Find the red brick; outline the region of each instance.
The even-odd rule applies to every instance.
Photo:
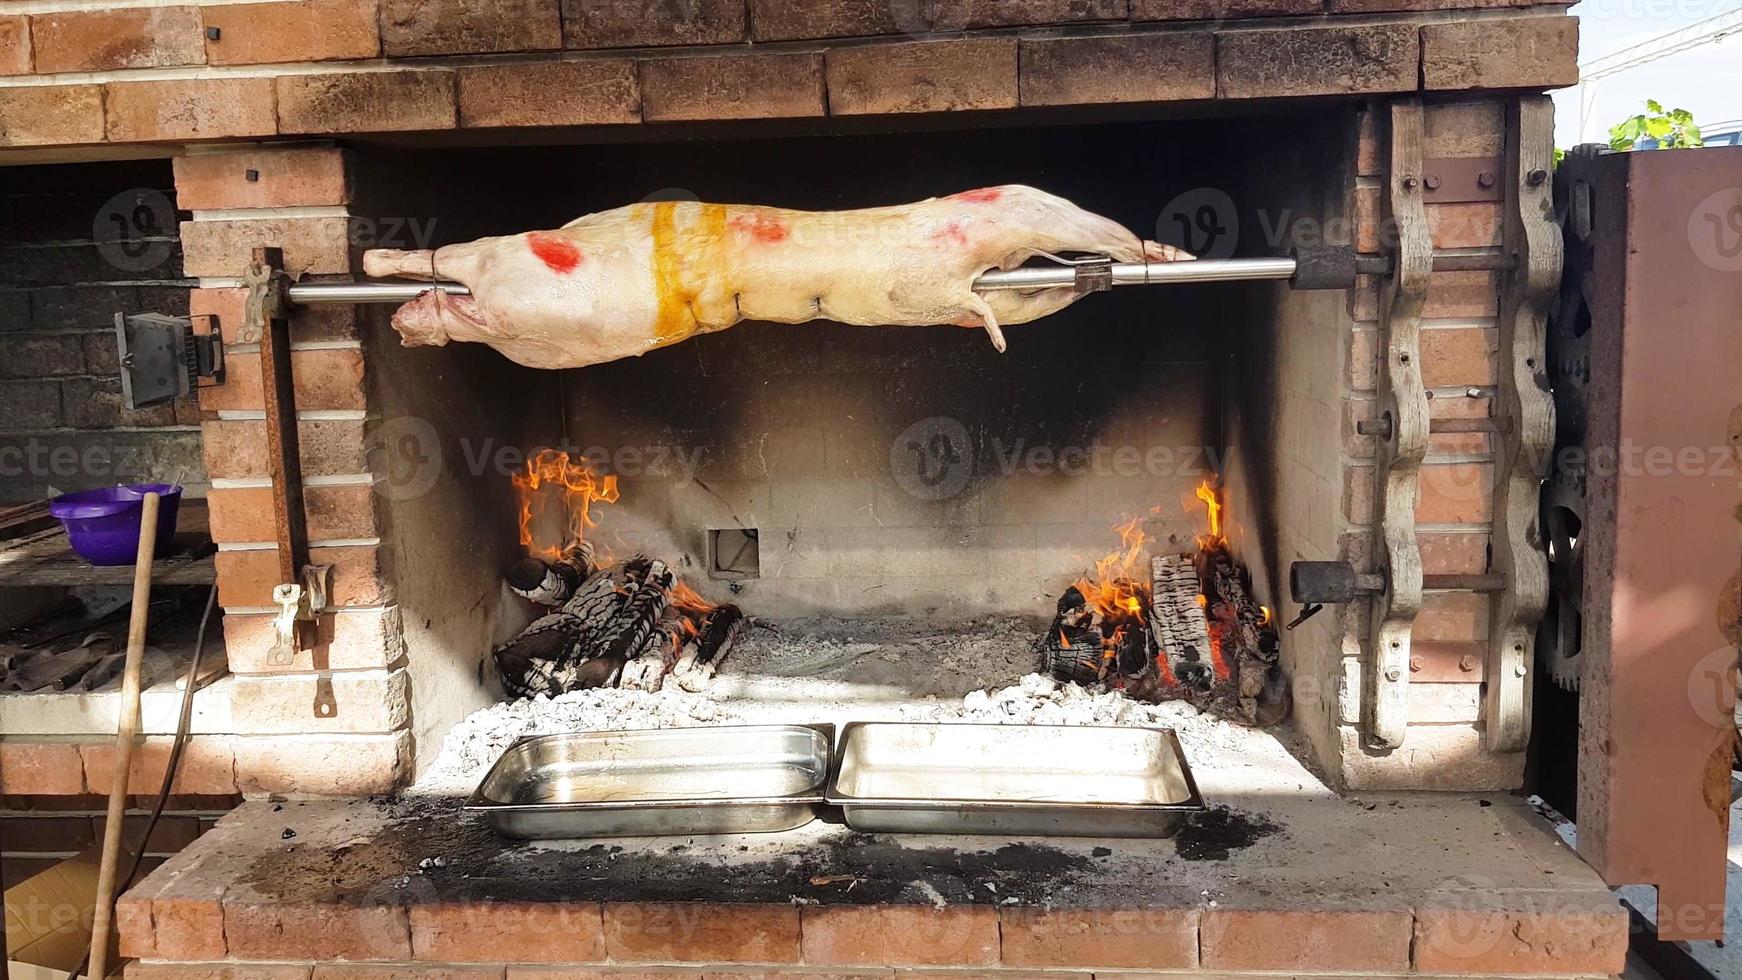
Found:
[[[305,512],[310,539],[314,541],[376,537],[379,531],[372,488],[366,484],[351,485],[322,485],[305,487]],[[208,491],[209,522],[214,541],[225,543],[270,542],[276,540],[270,487],[229,488],[219,487]]]
[[[1505,132],[1504,105],[1500,100],[1489,100],[1437,104],[1425,107],[1423,115],[1423,156],[1428,159],[1451,157],[1497,157],[1503,153]]]
[[[1485,522],[1491,518],[1494,466],[1488,463],[1457,463],[1453,464],[1430,464],[1422,467],[1419,481],[1416,520],[1425,524],[1439,524]]]
[[[387,57],[508,52],[559,48],[563,46],[557,0],[516,0],[512,2],[478,3],[467,0],[381,0],[381,28],[383,52]]]
[[[1498,280],[1496,272],[1438,272],[1431,276],[1423,316],[1433,318],[1470,318],[1491,317],[1497,315],[1498,297]]]
[[[177,424],[176,404],[168,402],[130,410],[124,407],[120,379],[116,377],[70,378],[62,383],[62,401],[66,424],[78,428],[89,429],[121,426],[136,427],[154,427]]]
[[[346,475],[364,473],[368,470],[366,424],[363,420],[304,419],[298,422],[302,469],[305,476]],[[264,420],[208,420],[202,424],[203,446],[208,475],[214,478],[264,478],[270,476]]]
[[[323,678],[313,674],[235,676],[229,688],[234,717],[243,719],[249,735],[339,733],[386,733],[406,728],[409,722],[408,682],[404,670],[386,671],[340,671]],[[311,709],[322,690],[323,679],[338,710],[326,716],[316,716]]]
[[[1440,901],[1415,910],[1415,967],[1418,971],[1439,973],[1533,975],[1617,975],[1625,969],[1628,944],[1628,917],[1608,892],[1595,892],[1576,896],[1572,893],[1544,893],[1522,896],[1448,894]]]
[[[1191,969],[1197,966],[1199,910],[1195,908],[1083,909],[1049,909],[1006,907],[999,912],[1003,964],[1008,967],[1043,967]]]
[[[159,894],[152,901],[152,918],[156,932],[154,944],[157,956],[168,959],[181,959],[193,961],[223,959],[227,955],[223,911],[216,898],[177,897]]]
[[[1331,14],[1350,14],[1392,12],[1422,12],[1438,10],[1503,8],[1534,5],[1535,0],[1328,0]]]
[[[1421,77],[1426,90],[1545,88],[1568,86],[1578,83],[1578,20],[1564,15],[1541,17],[1473,20],[1426,24],[1421,29]]]
[[[293,351],[291,357],[296,409],[301,410],[359,410],[366,407],[363,353],[356,348],[320,348]],[[200,407],[206,411],[259,410],[264,408],[260,355],[243,352],[226,357],[224,384],[204,387],[199,393]]]
[[[259,343],[259,335],[244,336],[246,325],[245,304],[246,290],[241,288],[196,288],[189,292],[189,315],[197,317],[215,316],[226,344]],[[335,304],[320,304],[293,308],[290,317],[291,343],[315,341],[354,340],[359,338],[355,306]],[[196,332],[205,332],[210,321],[198,318],[195,322]]]
[[[1501,205],[1497,203],[1479,202],[1432,204],[1426,208],[1429,228],[1434,247],[1438,249],[1473,248],[1495,246],[1501,243]]]
[[[871,905],[810,907],[803,910],[803,954],[806,964],[840,965],[995,966],[1000,958],[998,912],[990,907],[952,907]]]
[[[1423,532],[1416,535],[1424,573],[1431,574],[1474,574],[1486,571],[1488,566],[1487,553],[1490,536],[1484,533],[1439,532]]]
[[[27,86],[0,88],[0,146],[36,146],[102,142],[104,136],[104,112],[102,87],[94,84]]]
[[[277,130],[273,114],[272,80],[268,78],[226,77],[218,78],[110,82],[105,87],[107,108],[106,138],[113,142],[144,142],[213,139],[273,135]]]
[[[406,910],[402,907],[316,904],[311,905],[234,903],[223,904],[223,931],[231,956],[240,959],[301,959],[324,960],[339,959],[368,961],[410,959],[409,929]]]
[[[924,5],[916,0],[809,0],[800,4],[787,0],[750,0],[753,41],[766,41],[924,33],[928,27]]]
[[[1491,603],[1488,596],[1474,593],[1432,593],[1425,596],[1415,621],[1412,635],[1416,640],[1448,644],[1457,643],[1481,643],[1487,639]]]
[[[0,430],[23,430],[56,427],[62,424],[64,418],[62,410],[61,385],[52,381],[18,381],[14,382],[0,382]]]
[[[693,968],[641,969],[614,967],[591,968],[568,966],[552,969],[510,966],[507,970],[507,980],[712,980],[716,974]],[[808,980],[809,975],[800,973],[793,976],[790,980]]]
[[[160,963],[134,962],[126,966],[125,980],[309,980],[311,966],[306,965],[284,964],[203,963]]]
[[[187,741],[172,788],[173,792],[200,794],[228,794],[236,792],[233,755],[228,735],[195,735]],[[151,736],[141,740],[134,748],[129,765],[128,792],[137,795],[157,794],[162,784],[173,739],[169,736]],[[79,750],[85,783],[93,793],[109,794],[113,780],[115,759],[113,741],[96,741],[81,745]]]
[[[77,335],[56,334],[52,335],[16,335],[7,337],[4,362],[0,362],[0,377],[27,378],[76,374],[84,370],[83,346]]]
[[[1220,32],[1216,35],[1218,92],[1224,98],[1255,98],[1415,91],[1419,66],[1418,31],[1413,25],[1365,25]]]
[[[1424,385],[1431,387],[1462,387],[1492,385],[1496,379],[1496,351],[1498,340],[1496,329],[1483,327],[1435,327],[1421,330],[1419,336],[1420,368]]]
[[[1384,242],[1395,242],[1395,230],[1388,226],[1382,228],[1382,192],[1378,186],[1356,187],[1353,193],[1353,210],[1356,229],[1355,245],[1357,252],[1364,254],[1375,254],[1379,252]]]
[[[274,78],[280,132],[326,134],[334,133],[438,130],[455,128],[457,120],[453,71],[449,70],[387,71],[284,75]]]
[[[345,153],[334,146],[290,149],[256,149],[175,157],[174,163],[177,205],[184,210],[342,205],[349,202]]]
[[[1343,491],[1345,519],[1354,524],[1368,524],[1374,521],[1376,512],[1375,497],[1375,473],[1373,465],[1346,465],[1343,471],[1344,482]]]
[[[199,817],[164,813],[152,829],[149,838],[144,837],[148,818],[143,815],[125,816],[123,836],[128,848],[156,855],[171,855],[180,851],[197,839],[201,831]],[[94,818],[95,833],[101,838],[107,820],[105,815]]]
[[[670,45],[697,45],[733,43],[747,39],[747,19],[746,0],[694,0],[684,3],[622,3],[597,0],[560,0],[565,48],[648,47]]]
[[[503,968],[420,965],[382,965],[316,964],[312,980],[503,980],[504,974]]]
[[[384,579],[379,546],[369,545],[310,549],[310,562],[332,568],[328,602],[337,606],[371,606],[393,601],[391,584]],[[244,550],[240,551],[220,551],[215,557],[221,600],[226,607],[260,607],[273,605],[271,591],[280,581],[276,550]]]
[[[1412,917],[1408,910],[1360,911],[1273,910],[1216,908],[1204,910],[1201,928],[1202,957],[1204,968],[1245,971],[1374,972],[1402,973],[1409,969]]]
[[[634,62],[624,59],[594,59],[570,62],[512,63],[462,68],[458,72],[459,119],[461,127],[501,127],[630,124],[641,121],[639,76]]]
[[[12,816],[0,817],[0,838],[8,852],[74,852],[82,850],[97,841],[90,816]]]
[[[605,904],[603,920],[605,948],[613,963],[751,962],[756,963],[797,963],[800,957],[800,920],[798,907],[787,905],[739,905],[704,903],[612,903]]]
[[[1386,154],[1380,145],[1380,135],[1382,128],[1378,110],[1368,109],[1360,112],[1358,116],[1357,176],[1383,176]]]
[[[1128,0],[935,0],[933,20],[934,29],[941,31],[1035,25],[1067,24],[1100,21],[1119,21],[1127,19],[1130,13]]]
[[[345,796],[378,795],[396,791],[408,783],[413,775],[411,735],[407,732],[380,735],[268,736],[239,736],[236,740],[238,783],[245,794],[276,793],[315,796]],[[345,759],[343,767],[332,764],[336,756]],[[402,960],[410,957],[408,951],[394,957]]]
[[[81,743],[70,740],[44,740],[18,736],[0,737],[0,793],[24,795],[43,794],[78,794],[87,792],[79,752]]]
[[[975,38],[837,47],[825,55],[829,110],[832,115],[878,114],[1014,108],[1018,102],[1017,42],[1010,38]]]
[[[1346,382],[1350,389],[1356,391],[1367,391],[1375,389],[1377,383],[1379,351],[1379,332],[1375,329],[1358,329],[1351,331]]]
[[[149,897],[135,897],[130,894],[124,894],[116,901],[114,911],[114,925],[118,938],[118,950],[121,956],[133,958],[155,956],[155,933],[151,913],[151,901]]]
[[[1216,93],[1214,50],[1211,35],[1199,32],[1169,32],[1101,37],[1042,39],[1023,39],[1021,50],[1021,101],[1024,106],[1197,100],[1213,98]]]
[[[1133,21],[1169,20],[1233,20],[1256,17],[1290,15],[1309,15],[1321,13],[1325,0],[1132,0]]]
[[[296,672],[317,669],[316,653],[325,658],[319,669],[351,669],[391,666],[404,655],[397,608],[387,607],[383,610],[351,610],[325,614],[318,619],[315,649],[299,651],[288,663],[275,663],[268,658],[275,636],[270,614],[226,614],[224,622],[226,645],[231,670],[239,674]]]
[[[822,56],[817,54],[733,54],[650,60],[642,63],[643,117],[648,122],[663,121],[805,117],[825,114]]]
[[[191,6],[164,6],[66,12],[34,15],[31,26],[36,71],[43,74],[104,71],[200,64],[205,59],[199,10]]]
[[[376,0],[291,0],[240,5],[230,4],[200,7],[206,27],[219,29],[219,38],[205,40],[207,62],[218,65],[369,59],[381,53]]]
[[[605,955],[601,906],[596,903],[552,903],[484,902],[472,904],[423,904],[411,906],[410,917],[413,956],[420,960],[443,962],[553,963],[602,961]]]
[[[30,21],[27,16],[0,16],[0,76],[32,74],[32,59]]]
[[[185,274],[191,277],[208,276],[240,276],[246,272],[253,248],[259,246],[282,247],[286,270],[294,277],[303,274],[337,274],[350,272],[349,218],[340,216],[324,217],[182,221],[180,228]]]

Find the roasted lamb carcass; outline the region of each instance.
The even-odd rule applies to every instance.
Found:
[[[1169,261],[1191,257],[1169,246],[1141,240],[1119,224],[1034,188],[1009,184],[905,205],[835,212],[803,212],[769,207],[673,202],[636,204],[582,217],[556,230],[488,238],[429,251],[370,250],[363,256],[367,275],[459,281],[472,295],[456,296],[433,290],[402,306],[391,319],[406,346],[447,344],[450,340],[484,342],[518,363],[537,368],[571,368],[632,356],[749,319],[788,323],[825,319],[853,325],[919,326],[948,324],[985,329],[1000,352],[1006,347],[1000,325],[1030,321],[1064,308],[1079,296],[1071,287],[978,293],[971,286],[983,271],[1016,268],[1034,255],[1072,252],[1105,254],[1120,262]]]

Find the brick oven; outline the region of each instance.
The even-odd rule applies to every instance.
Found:
[[[138,157],[172,178],[181,267],[148,283],[177,286],[196,329],[222,337],[227,375],[197,394],[202,467],[169,474],[203,491],[229,676],[207,687],[183,772],[190,814],[247,804],[125,896],[118,911],[129,977],[652,976],[1149,976],[1143,973],[1596,976],[1618,971],[1627,923],[1603,884],[1522,804],[1534,636],[1546,585],[1531,466],[1551,445],[1540,316],[1561,267],[1548,204],[1549,88],[1576,81],[1576,25],[1559,6],[1424,0],[689,2],[342,0],[113,7],[44,0],[0,19],[0,144],[8,161],[76,182]],[[662,558],[700,595],[825,649],[885,658],[876,683],[934,668],[932,651],[995,620],[1051,617],[1061,592],[1134,521],[1155,553],[1191,551],[1211,529],[1205,486],[1280,643],[1273,729],[1242,732],[1276,751],[1194,764],[1221,821],[1184,843],[1037,845],[827,837],[649,846],[507,847],[427,788],[449,738],[502,698],[489,653],[534,617],[503,576],[524,555],[514,476],[547,447],[565,448],[617,482],[588,540]],[[257,248],[278,249],[285,276],[307,284],[357,281],[366,248],[424,248],[540,228],[634,201],[736,201],[824,211],[896,203],[1004,183],[1034,184],[1151,237],[1220,258],[1281,257],[1300,247],[1351,245],[1359,275],[1348,288],[1310,291],[1272,280],[1118,289],[1009,332],[1003,355],[977,330],[750,324],[622,361],[557,372],[520,367],[477,344],[402,349],[384,304],[290,303],[282,350],[247,302]],[[0,787],[10,808],[60,814],[101,789],[78,763],[105,749],[101,728],[46,724],[0,733]],[[288,543],[325,572],[323,606],[287,649],[276,628]],[[1291,598],[1292,565],[1345,560],[1367,591],[1332,604]],[[62,323],[38,293],[88,284],[19,280],[0,299],[30,310],[31,343]],[[301,511],[292,518],[273,437],[295,429]],[[30,410],[43,382],[6,370],[0,403]],[[82,423],[21,413],[20,439]],[[877,685],[847,677],[848,703]],[[58,382],[65,413],[78,383]]]

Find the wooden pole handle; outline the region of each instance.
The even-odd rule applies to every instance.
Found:
[[[143,498],[134,576],[128,640],[124,664],[121,709],[99,871],[88,977],[100,980],[108,975],[109,946],[118,866],[122,842],[131,760],[140,723],[141,664],[146,641],[151,585],[151,572],[155,553],[160,495],[149,491]]]

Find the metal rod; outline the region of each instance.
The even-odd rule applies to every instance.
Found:
[[[469,288],[456,282],[421,282],[389,280],[355,282],[309,282],[292,284],[287,289],[287,298],[292,304],[303,305],[324,303],[345,304],[372,303],[399,303],[408,302],[433,289],[439,289],[452,295],[469,295]]]
[[[1206,260],[1152,263],[1117,263],[1110,266],[1112,285],[1127,285],[1288,279],[1296,273],[1296,260],[1289,257],[1277,258]],[[454,295],[469,295],[469,288],[456,282],[420,282],[381,280],[356,282],[305,282],[288,286],[287,297],[292,304],[342,303],[405,303],[434,288]],[[1029,290],[1075,286],[1083,265],[1055,265],[988,271],[973,283],[976,290]]]

